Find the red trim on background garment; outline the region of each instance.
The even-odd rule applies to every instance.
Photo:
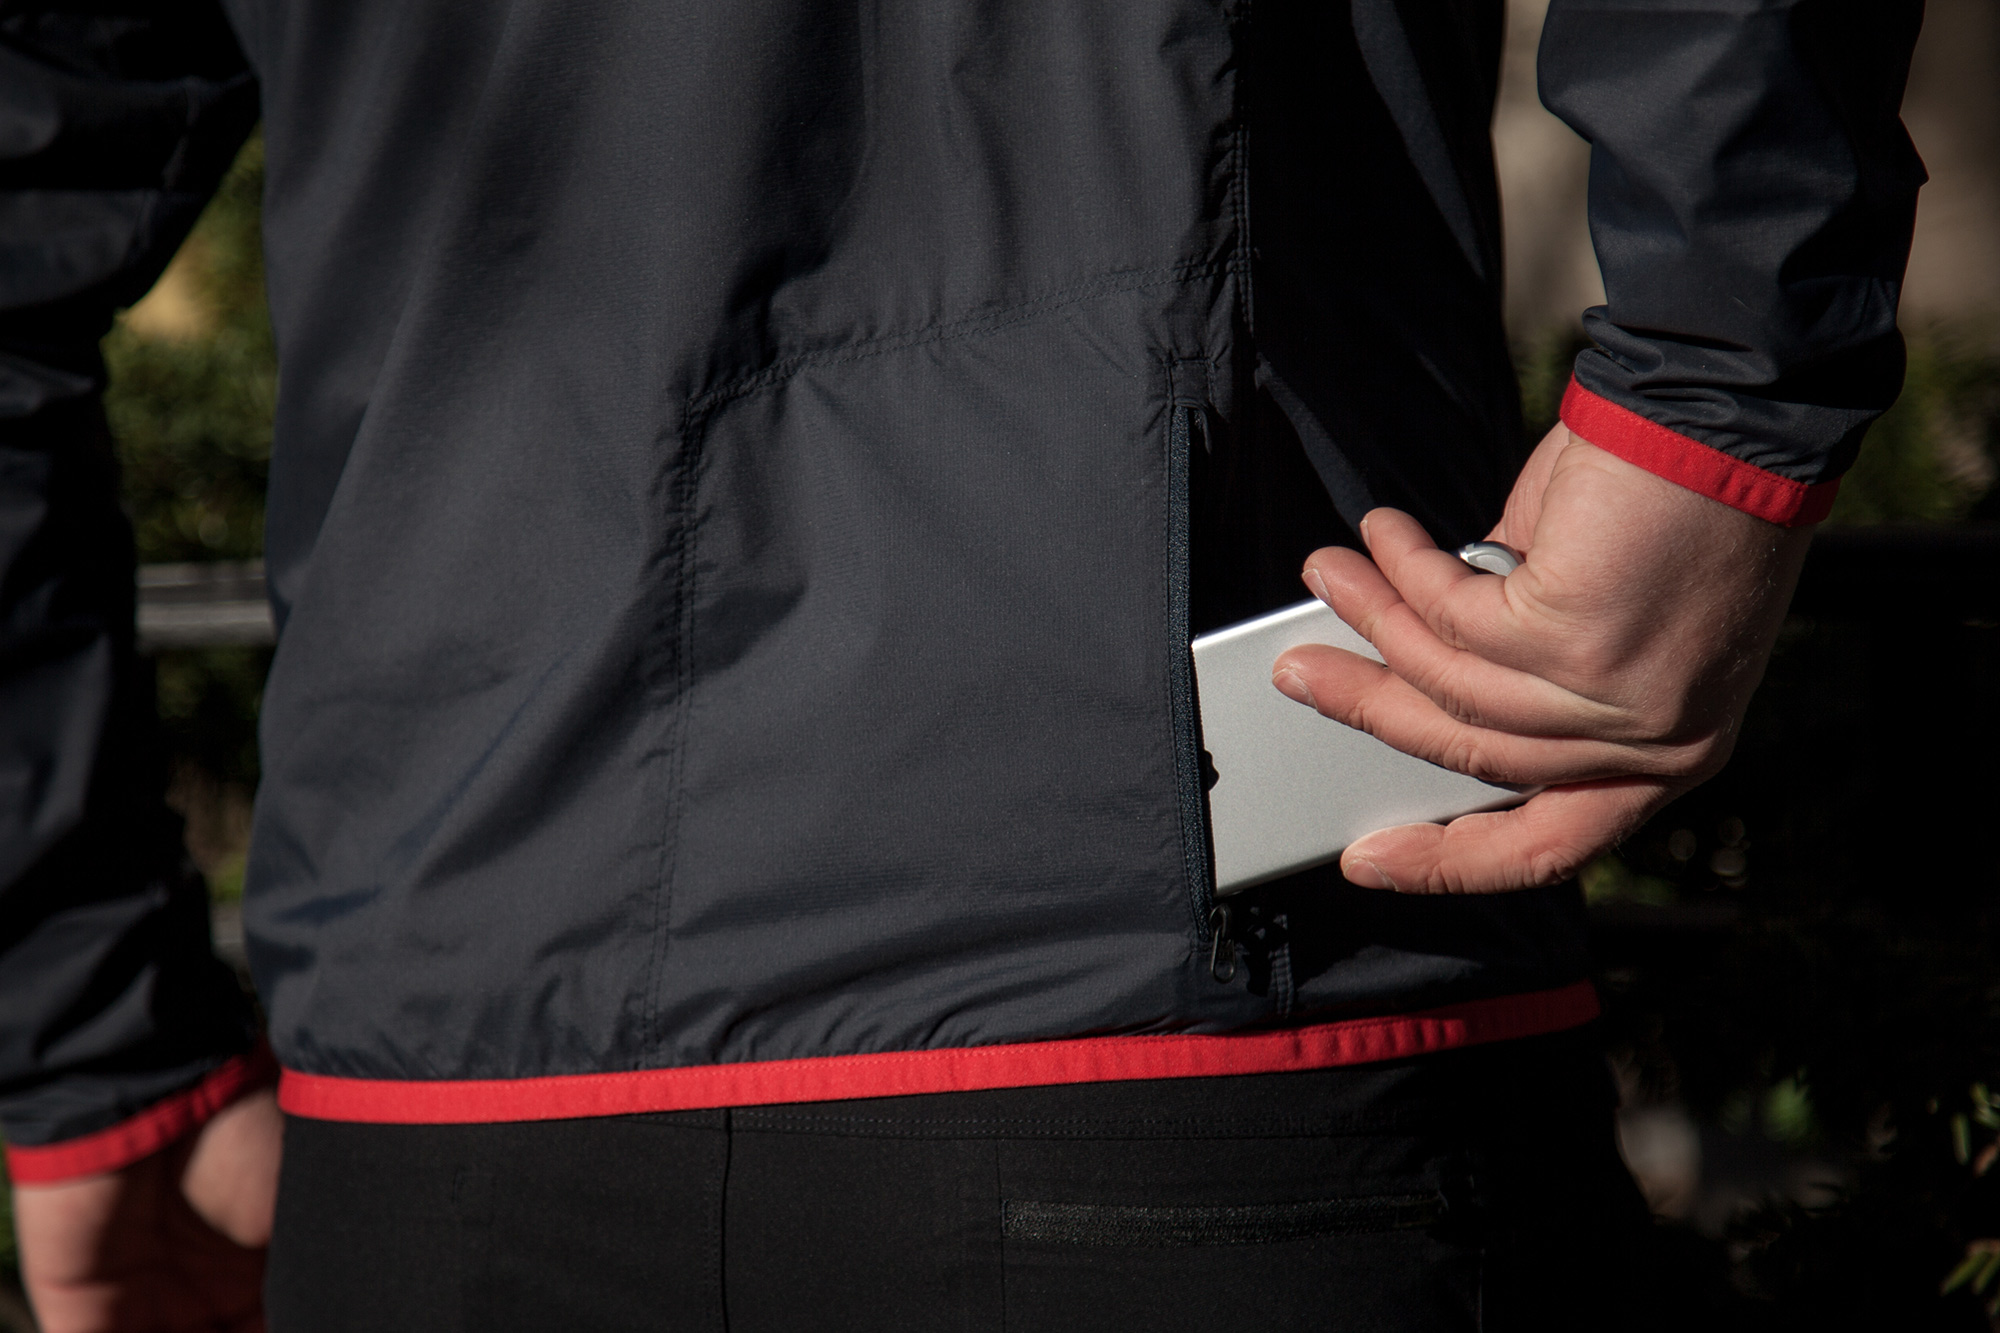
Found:
[[[1584,1025],[1600,1013],[1596,990],[1588,980],[1552,990],[1488,999],[1412,1013],[1240,1034],[1125,1036],[502,1080],[403,1081],[342,1078],[283,1070],[278,1096],[282,1110],[305,1118],[373,1123],[428,1124],[543,1120],[1122,1080],[1270,1073],[1369,1063],[1555,1032]]]
[[[1587,390],[1572,379],[1563,397],[1560,412],[1563,423],[1585,441],[1686,488],[1764,520],[1787,527],[1805,526],[1827,518],[1839,486],[1838,479],[1809,485],[1765,470],[1670,430]]]
[[[153,1154],[193,1132],[239,1098],[274,1081],[279,1071],[269,1049],[261,1044],[255,1049],[226,1061],[190,1088],[184,1089],[105,1129],[76,1138],[40,1146],[6,1146],[7,1171],[15,1184],[48,1184],[114,1171]]]

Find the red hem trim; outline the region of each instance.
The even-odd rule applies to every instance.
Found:
[[[358,1079],[282,1071],[278,1105],[289,1114],[315,1119],[392,1124],[430,1124],[544,1120],[1104,1081],[1285,1072],[1375,1062],[1566,1030],[1590,1022],[1601,1011],[1593,983],[1583,981],[1558,989],[1484,1000],[1412,1013],[1242,1034],[1102,1037],[979,1047],[864,1054],[524,1079],[424,1081]]]
[[[1679,485],[1764,520],[1789,528],[1820,522],[1830,513],[1839,484],[1838,479],[1809,485],[1762,469],[1673,431],[1585,389],[1572,378],[1562,400],[1560,418],[1580,438]]]
[[[7,1170],[14,1184],[49,1184],[115,1171],[159,1151],[197,1129],[242,1096],[274,1081],[278,1071],[270,1052],[261,1044],[255,1049],[226,1061],[193,1085],[104,1130],[47,1145],[6,1147]]]

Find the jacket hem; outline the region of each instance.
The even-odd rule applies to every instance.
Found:
[[[1758,518],[1786,527],[1804,526],[1822,521],[1830,513],[1839,484],[1838,479],[1809,484],[1775,474],[1673,431],[1585,389],[1572,378],[1561,402],[1560,419],[1580,438],[1669,481]]]
[[[533,1121],[1111,1081],[1276,1073],[1378,1062],[1572,1029],[1596,1019],[1601,1007],[1593,983],[1582,981],[1561,988],[1475,1001],[1406,1014],[1347,1020],[1282,1030],[1216,1035],[1186,1034],[1102,1037],[949,1049],[892,1052],[516,1079],[419,1081],[360,1079],[283,1070],[277,1097],[282,1111],[303,1118],[383,1124],[443,1124]]]
[[[159,1151],[200,1128],[222,1110],[252,1091],[271,1084],[279,1071],[267,1047],[260,1043],[256,1049],[229,1059],[194,1084],[103,1130],[50,1144],[30,1146],[7,1145],[5,1156],[11,1182],[30,1185],[52,1184],[116,1171]]]

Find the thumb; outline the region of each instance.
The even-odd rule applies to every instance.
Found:
[[[1427,894],[1465,894],[1509,891],[1557,883],[1576,874],[1586,863],[1627,836],[1675,793],[1666,783],[1636,777],[1552,787],[1511,810],[1463,816],[1446,825],[1420,824],[1395,827],[1367,835],[1350,846],[1341,857],[1342,874],[1357,886]]]

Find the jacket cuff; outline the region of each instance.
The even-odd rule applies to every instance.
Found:
[[[1561,402],[1561,421],[1581,439],[1676,484],[1755,517],[1786,527],[1806,526],[1824,520],[1833,506],[1839,479],[1810,484],[1773,473],[1666,428],[1593,393],[1572,379]]]
[[[77,1138],[39,1146],[6,1146],[7,1172],[15,1184],[52,1184],[115,1171],[163,1149],[200,1128],[222,1110],[245,1095],[276,1082],[277,1067],[268,1047],[262,1044],[223,1063],[191,1087],[171,1095],[117,1124]]]

